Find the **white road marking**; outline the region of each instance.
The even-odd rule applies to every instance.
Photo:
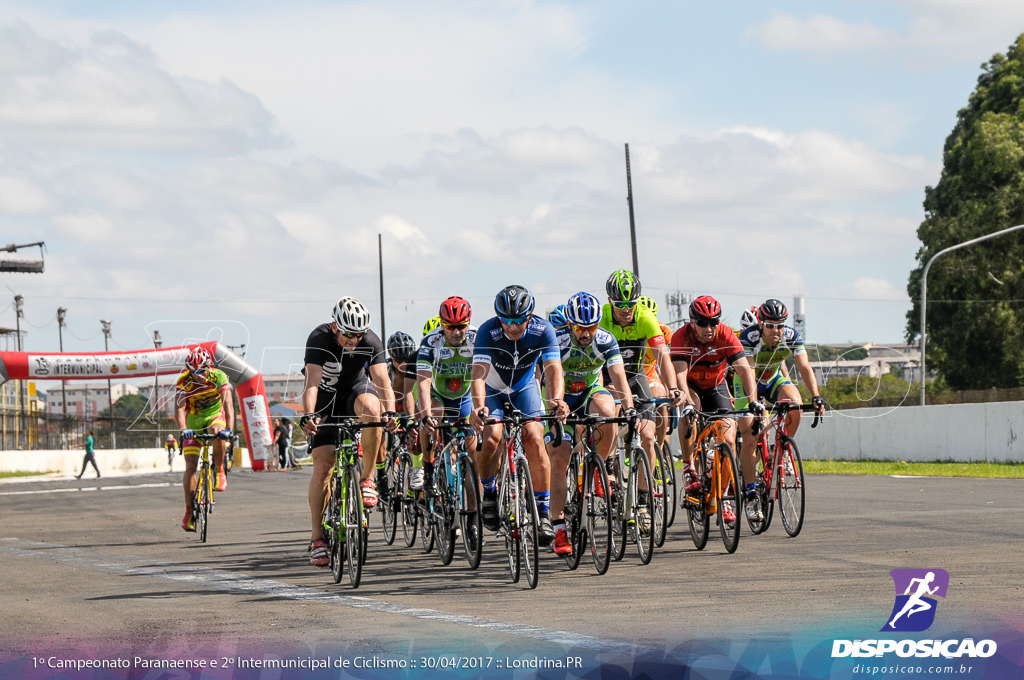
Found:
[[[173,485],[169,482],[155,483],[131,485],[114,485],[98,487],[85,487],[63,488],[36,490],[16,491],[0,492],[0,496],[13,495],[20,495],[43,494],[57,493],[99,491],[106,491],[132,489],[168,487]]]

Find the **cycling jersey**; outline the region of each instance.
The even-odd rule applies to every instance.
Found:
[[[671,351],[673,361],[682,361],[688,363],[687,384],[700,390],[708,390],[723,382],[728,365],[745,355],[744,347],[730,327],[719,323],[711,340],[706,345],[699,342],[692,322],[689,322],[672,334]]]
[[[593,386],[600,385],[601,371],[605,367],[624,363],[616,339],[608,331],[598,328],[590,345],[584,348],[575,343],[568,328],[562,328],[555,333],[559,346],[564,379],[566,400],[571,396],[576,396],[590,391]]]
[[[505,334],[497,317],[491,318],[480,326],[476,335],[473,357],[474,364],[484,364],[490,367],[486,381],[488,392],[509,393],[521,390],[531,383],[535,384],[535,369],[538,363],[561,358],[553,326],[547,320],[532,315],[522,336],[517,340],[510,340]]]
[[[468,394],[470,389],[475,346],[478,328],[471,326],[467,330],[463,343],[458,346],[450,345],[444,335],[443,328],[437,328],[422,338],[416,360],[416,370],[432,373],[431,394],[450,400],[460,399]]]
[[[751,356],[753,361],[755,373],[760,384],[767,384],[773,381],[776,373],[781,373],[781,365],[791,356],[806,354],[806,350],[802,336],[793,328],[788,326],[784,327],[782,336],[777,346],[771,347],[765,344],[760,329],[757,325],[753,325],[739,333],[739,341]]]
[[[343,405],[338,396],[346,396],[356,388],[369,387],[369,366],[386,363],[386,355],[383,344],[375,332],[368,329],[352,349],[344,349],[338,343],[330,322],[316,327],[307,338],[303,363],[322,366],[322,376],[319,384],[315,410],[318,414],[327,411],[340,414],[339,408]]]
[[[658,368],[657,355],[649,344],[644,353],[644,369],[650,383],[662,383],[658,374]],[[673,333],[672,329],[664,324],[659,322],[659,326],[666,343],[670,344]]]
[[[634,310],[633,322],[625,327],[614,322],[611,304],[604,304],[600,326],[612,334],[619,346],[627,376],[631,379],[638,375],[644,374],[644,357],[649,345],[653,352],[659,346],[665,345],[666,341],[655,315],[648,309],[638,306]]]
[[[219,369],[209,369],[204,375],[194,375],[188,371],[184,371],[177,379],[175,387],[178,403],[184,403],[188,415],[204,420],[216,416],[222,409],[223,399],[231,399],[228,375]]]

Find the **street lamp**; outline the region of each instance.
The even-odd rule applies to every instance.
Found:
[[[115,431],[112,398],[112,385],[111,380],[108,376],[108,410],[111,444],[111,449],[116,449],[116,435]],[[109,320],[100,320],[104,336],[105,353],[109,351],[109,339],[111,335],[112,322]]]
[[[160,434],[160,420],[157,412],[158,406],[158,380],[157,361],[154,359],[154,381],[153,404],[152,413],[157,425],[157,447],[161,447]],[[162,339],[158,330],[153,330],[153,340],[154,346],[157,350],[162,347]]]
[[[65,325],[66,308],[61,308],[57,309],[57,314],[59,337],[59,348],[61,353],[63,353],[62,330]],[[67,418],[66,385],[66,381],[62,379],[62,413],[64,418]]]

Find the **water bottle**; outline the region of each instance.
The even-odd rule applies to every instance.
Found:
[[[715,452],[714,448],[709,448],[706,453],[706,470],[710,472],[713,467]]]

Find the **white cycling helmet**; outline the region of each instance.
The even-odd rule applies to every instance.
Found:
[[[364,333],[370,326],[370,314],[363,304],[354,298],[347,296],[340,299],[334,307],[333,318],[338,327],[339,331],[351,333]]]
[[[758,324],[757,315],[757,307],[751,307],[750,309],[743,312],[740,318],[740,328],[745,329],[752,325]]]

